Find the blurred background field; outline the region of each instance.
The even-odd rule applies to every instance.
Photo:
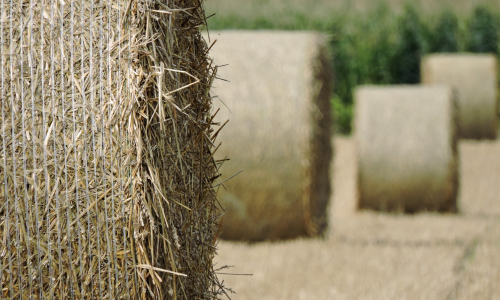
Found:
[[[330,54],[332,67],[335,73],[334,92],[332,100],[336,124],[336,132],[342,134],[350,134],[352,116],[353,90],[356,86],[364,84],[411,84],[420,82],[420,60],[426,53],[451,52],[498,53],[498,38],[500,19],[500,1],[484,0],[480,1],[450,0],[433,1],[429,0],[412,1],[392,0],[382,1],[360,0],[349,1],[345,0],[314,0],[310,1],[290,0],[258,0],[254,1],[234,0],[213,0],[205,2],[208,15],[216,14],[208,19],[208,30],[235,29],[315,30],[327,33],[330,38]]]
[[[373,84],[416,84],[421,82],[420,73],[421,58],[429,53],[450,52],[498,53],[500,14],[500,1],[430,0],[411,1],[341,0],[211,0],[206,3],[208,15],[217,14],[208,19],[208,30],[240,29],[311,30],[326,33],[329,37],[329,53],[334,77],[334,88],[331,100],[335,116],[334,159],[331,170],[332,193],[328,210],[329,228],[323,239],[301,239],[247,244],[223,240],[218,245],[218,255],[214,260],[218,267],[229,265],[233,267],[222,271],[221,280],[238,294],[229,296],[235,299],[500,299],[500,258],[500,207],[498,203],[500,192],[500,141],[471,141],[461,140],[458,144],[459,189],[457,214],[441,214],[430,212],[414,214],[381,213],[370,211],[358,211],[358,166],[356,138],[338,135],[350,135],[353,109],[353,91],[358,85]],[[219,37],[214,33],[212,41]]]
[[[235,267],[220,272],[230,272],[219,276],[237,294],[228,294],[233,300],[270,299],[324,300],[331,299],[352,299],[389,300],[412,299],[432,300],[499,299],[500,291],[500,209],[498,203],[500,172],[500,143],[496,141],[464,141],[460,143],[460,172],[461,191],[459,199],[460,214],[425,213],[410,215],[379,213],[368,211],[358,212],[356,208],[356,175],[357,165],[354,139],[350,137],[338,137],[334,139],[335,156],[332,168],[333,193],[329,210],[330,228],[324,239],[299,239],[287,241],[248,244],[222,241],[218,245],[218,255],[214,258],[217,268],[228,264]],[[248,276],[230,274],[254,274]]]

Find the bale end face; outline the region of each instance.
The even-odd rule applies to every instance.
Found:
[[[361,87],[355,93],[356,104],[355,111],[355,131],[358,154],[358,208],[363,209],[371,209],[385,211],[400,211],[411,213],[424,211],[457,212],[456,198],[458,187],[458,172],[455,101],[452,90],[446,87],[420,87],[398,86],[396,87]]]

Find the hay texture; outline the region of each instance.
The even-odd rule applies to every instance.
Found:
[[[456,121],[456,108],[452,89],[445,86],[428,87],[410,86],[378,87],[366,86],[357,89],[355,93],[355,138],[357,143],[359,208],[387,211],[401,211],[406,212],[431,211],[456,212],[456,199],[458,184]]]
[[[424,58],[422,62],[422,83],[426,85],[433,84],[448,84],[453,86],[457,91],[459,130],[459,137],[466,139],[496,139],[498,127],[498,92],[497,69],[497,60],[495,56],[491,54],[433,54]]]
[[[285,239],[300,236],[312,236],[321,234],[327,226],[326,210],[330,195],[329,167],[332,156],[331,136],[332,122],[330,103],[330,70],[328,64],[324,37],[313,32],[224,31],[211,33],[212,40],[217,40],[211,51],[217,65],[227,65],[218,69],[219,76],[231,82],[217,81],[212,92],[222,101],[213,100],[220,110],[215,119],[222,123],[228,120],[230,126],[219,135],[220,147],[216,154],[217,159],[231,158],[221,167],[222,179],[228,178],[242,170],[245,170],[225,183],[219,194],[221,205],[228,208],[223,220],[222,238],[234,240],[259,241],[269,239]]]
[[[220,214],[212,185],[218,171],[211,154],[213,147],[209,88],[215,73],[206,55],[208,48],[200,33],[205,17],[201,1],[164,0],[72,1],[15,1],[0,4],[1,104],[0,136],[0,299],[214,299],[222,292],[212,265]]]

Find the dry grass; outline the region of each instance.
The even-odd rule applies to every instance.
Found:
[[[217,164],[212,157],[213,146],[210,87],[216,71],[207,57],[207,46],[199,31],[206,21],[201,1],[143,1],[139,0],[63,1],[41,1],[1,3],[1,92],[0,235],[0,297],[12,298],[149,299],[212,299],[222,292],[212,265],[221,210],[216,207],[216,198],[212,183],[217,174]]]
[[[500,205],[498,205],[498,196],[500,193],[500,189],[495,183],[500,181],[500,160],[496,159],[500,151],[500,144],[497,139],[496,141],[485,141],[481,142],[475,141],[462,141],[460,149],[461,180],[465,183],[472,182],[476,184],[469,184],[461,188],[460,196],[462,200],[460,204],[462,210],[468,214],[478,216],[500,215]],[[471,202],[469,199],[475,199]]]
[[[499,253],[500,247],[500,225],[483,232],[482,240],[478,241],[474,250],[464,265],[465,271],[461,278],[462,284],[458,285],[455,292],[453,293],[454,299],[497,299],[500,294],[500,287],[498,283],[500,280],[500,257]]]

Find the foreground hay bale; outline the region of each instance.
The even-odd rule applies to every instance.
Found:
[[[458,118],[459,122],[459,137],[467,139],[496,139],[498,126],[498,92],[497,69],[497,61],[494,55],[486,54],[433,54],[424,58],[422,62],[422,83],[427,85],[432,84],[451,84],[457,91],[457,98],[459,110]]]
[[[422,210],[456,212],[456,199],[458,184],[456,124],[456,114],[455,101],[450,88],[444,87],[419,87],[415,86],[373,87],[368,86],[357,89],[355,96],[355,133],[358,155],[358,178],[359,208],[392,211],[418,212]]]
[[[214,102],[220,110],[215,118],[220,122],[230,121],[231,127],[226,129],[219,137],[222,144],[216,155],[218,159],[224,159],[228,155],[231,160],[222,167],[223,178],[227,178],[243,169],[242,173],[225,183],[219,194],[222,205],[228,208],[223,221],[222,237],[227,239],[256,241],[268,239],[281,239],[321,234],[327,226],[326,209],[330,195],[329,167],[332,156],[332,148],[330,138],[332,130],[332,120],[330,104],[330,77],[324,37],[312,32],[268,32],[223,31],[211,34],[212,39],[218,39],[211,53],[216,64],[229,64],[218,71],[219,76],[231,82],[216,82],[214,92],[222,101]]]
[[[15,1],[0,6],[3,21],[0,25],[1,95],[0,148],[0,299],[214,299],[223,292],[213,269],[212,259],[215,254],[220,211],[217,207],[212,181],[217,175],[217,168],[212,156],[211,100],[208,92],[214,73],[206,56],[208,49],[198,27],[206,21],[201,2],[156,0],[82,1]]]

